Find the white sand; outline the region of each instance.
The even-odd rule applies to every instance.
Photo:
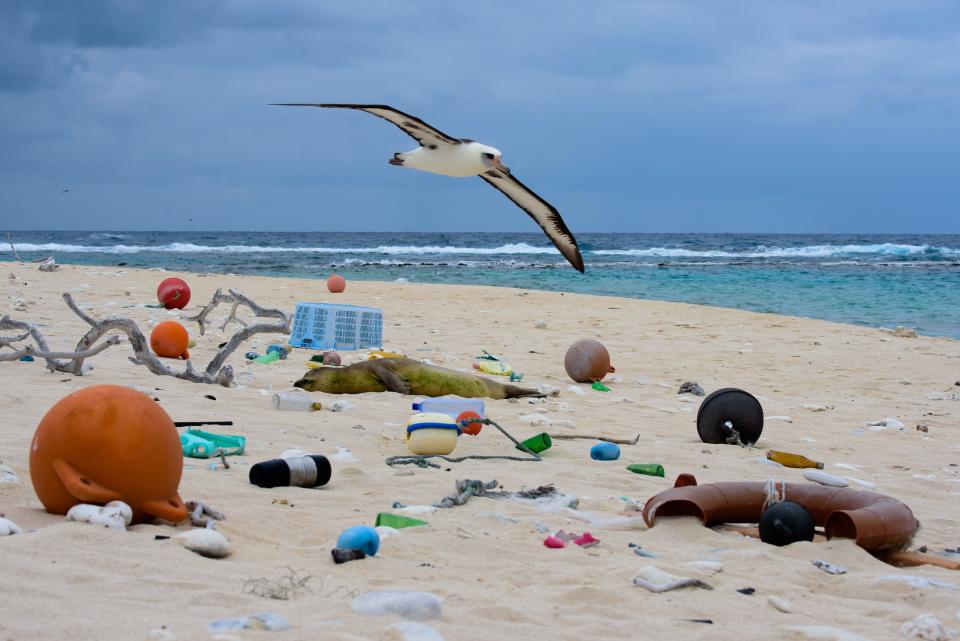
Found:
[[[525,505],[482,498],[422,517],[431,523],[384,540],[378,557],[336,566],[329,552],[342,528],[372,521],[395,502],[429,504],[452,492],[455,479],[496,479],[510,490],[550,483],[580,498],[580,511],[613,520],[624,510],[623,496],[644,501],[687,471],[702,482],[775,478],[801,482],[801,471],[759,464],[764,451],[702,444],[693,423],[699,402],[681,402],[675,392],[682,381],[697,381],[708,391],[726,386],[746,388],[760,398],[767,416],[790,416],[767,423],[759,446],[798,452],[827,463],[825,472],[863,479],[909,504],[923,525],[915,543],[936,550],[959,545],[960,401],[927,399],[925,392],[960,392],[960,341],[893,337],[876,330],[803,319],[678,304],[497,288],[351,282],[343,295],[329,295],[321,281],[185,274],[193,289],[193,304],[204,305],[217,287],[237,287],[265,306],[292,309],[297,300],[325,300],[384,308],[386,346],[452,368],[468,369],[481,348],[507,356],[529,384],[549,383],[565,391],[541,405],[488,400],[488,414],[520,438],[541,432],[518,419],[534,411],[575,423],[578,431],[641,439],[615,463],[589,460],[590,441],[557,441],[543,462],[471,461],[430,470],[386,467],[384,457],[406,453],[402,438],[412,399],[388,392],[350,397],[356,408],[348,412],[278,413],[268,396],[301,376],[311,352],[297,349],[287,361],[248,365],[241,354],[283,337],[259,336],[230,359],[245,386],[228,389],[155,376],[130,362],[127,342],[91,359],[96,368],[87,378],[49,373],[41,363],[0,362],[0,459],[20,477],[19,485],[0,484],[0,512],[25,530],[0,540],[0,639],[145,639],[163,625],[178,639],[212,639],[206,626],[215,620],[267,611],[284,616],[294,628],[287,632],[231,632],[233,638],[322,639],[401,639],[396,617],[366,618],[350,609],[351,598],[370,590],[408,589],[432,592],[444,599],[442,620],[424,623],[453,639],[695,639],[807,639],[795,626],[830,626],[876,640],[895,638],[902,623],[928,612],[955,627],[960,592],[875,580],[890,575],[921,576],[960,585],[960,573],[933,567],[898,569],[883,564],[847,540],[775,548],[738,535],[708,530],[692,519],[666,519],[652,529],[609,530]],[[148,388],[174,419],[230,419],[248,440],[247,456],[232,458],[233,468],[208,470],[205,461],[185,459],[181,496],[208,502],[228,515],[218,529],[229,538],[235,553],[223,560],[204,559],[154,534],[177,534],[170,526],[140,525],[121,532],[74,523],[43,511],[29,482],[28,447],[43,413],[70,391],[105,382]],[[177,315],[136,305],[153,302],[159,272],[103,267],[67,267],[48,275],[28,266],[4,264],[0,306],[13,317],[40,323],[53,348],[71,348],[87,328],[59,298],[68,289],[96,315],[128,315],[144,328]],[[347,446],[361,461],[335,465],[331,484],[319,490],[251,487],[246,477],[251,464],[293,447],[329,456]],[[575,339],[595,337],[607,344],[620,380],[609,393],[572,394],[562,364],[564,351]],[[246,579],[279,578],[287,567],[311,574],[310,590],[291,600],[271,600],[242,592]],[[632,585],[633,574],[647,565],[706,581],[714,587],[653,594]],[[546,549],[537,524],[573,532],[589,531],[603,542],[592,549]],[[463,437],[454,455],[516,453],[491,427],[476,439]],[[193,361],[202,366],[237,325],[197,338]],[[663,479],[630,474],[625,464],[658,461],[668,470]],[[866,422],[894,416],[909,429],[853,433]],[[810,564],[816,558],[849,568],[845,575],[831,576]],[[684,565],[705,559],[723,563],[719,573]],[[789,601],[791,613],[780,612],[766,601],[771,596]],[[635,542],[658,557],[641,559],[627,545]],[[26,301],[27,312],[11,311],[17,298]],[[228,311],[224,307],[212,315],[216,327]],[[751,597],[735,592],[744,586],[757,589]],[[710,626],[685,619],[713,619]],[[324,404],[337,397],[316,394]]]

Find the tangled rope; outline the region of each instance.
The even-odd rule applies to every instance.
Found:
[[[482,460],[543,461],[540,456],[518,441],[503,428],[495,422],[488,418],[481,419],[465,419],[459,424],[464,427],[473,423],[480,423],[484,425],[491,425],[501,432],[521,450],[531,455],[531,457],[523,457],[500,455],[471,455],[460,457],[451,457],[444,455],[400,455],[388,457],[385,461],[388,466],[413,464],[423,468],[433,467],[438,469],[442,466],[427,460],[433,458],[439,458],[452,463],[456,463],[471,459]]]

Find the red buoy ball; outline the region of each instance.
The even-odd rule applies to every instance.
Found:
[[[457,416],[456,421],[462,432],[469,435],[478,435],[481,431],[483,426],[482,423],[476,422],[465,424],[462,422],[471,419],[480,419],[482,418],[476,411],[467,410],[462,412]]]
[[[189,287],[185,281],[179,278],[172,277],[163,280],[158,287],[157,292],[157,298],[160,304],[167,309],[183,309],[189,302],[191,296],[191,292]]]
[[[332,293],[342,293],[346,288],[346,280],[340,274],[332,274],[327,281],[328,290]]]

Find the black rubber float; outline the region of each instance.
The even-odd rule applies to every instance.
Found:
[[[713,392],[704,399],[697,413],[697,430],[702,442],[714,444],[737,443],[737,436],[742,444],[752,445],[759,439],[763,429],[763,410],[758,400],[748,392],[735,388],[723,388]]]

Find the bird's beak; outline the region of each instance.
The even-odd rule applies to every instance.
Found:
[[[497,168],[502,170],[509,175],[510,170],[507,166],[502,163],[501,157],[497,156],[494,160],[494,163]]]

